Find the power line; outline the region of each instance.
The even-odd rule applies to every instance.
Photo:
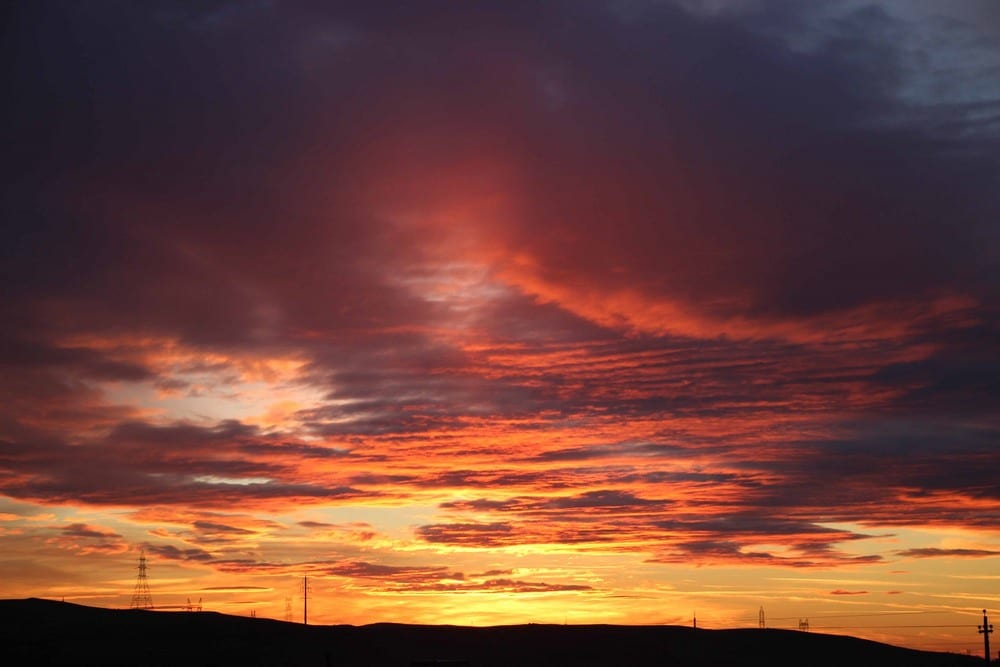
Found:
[[[880,629],[893,628],[969,628],[971,624],[938,625],[930,624],[912,624],[910,625],[874,625],[852,626],[827,626],[829,625],[815,626],[824,629],[861,629],[876,628]]]
[[[952,612],[929,611],[894,611],[892,612],[878,612],[862,613],[840,614],[832,614],[812,616],[811,618],[818,618],[822,619],[831,618],[852,618],[900,615],[911,615],[937,613],[950,613]],[[769,617],[773,620],[794,620],[799,617]]]

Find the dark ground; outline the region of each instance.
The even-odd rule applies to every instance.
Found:
[[[363,626],[307,626],[266,619],[229,616],[212,612],[168,612],[111,610],[37,599],[0,601],[0,665],[154,665],[187,666],[231,665],[318,666],[385,666],[438,665],[480,667],[585,666],[832,665],[865,666],[968,667],[982,664],[982,659],[953,654],[922,652],[849,637],[780,630],[697,630],[678,626],[540,625],[501,626],[484,628],[382,624]]]

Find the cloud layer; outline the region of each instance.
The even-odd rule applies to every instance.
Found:
[[[634,554],[640,563],[857,568],[897,559],[996,557],[1000,499],[997,404],[1000,399],[1000,237],[1000,63],[994,14],[972,2],[943,17],[893,3],[568,3],[423,3],[373,8],[363,3],[41,3],[15,7],[8,21],[12,102],[0,112],[5,137],[0,352],[0,495],[40,506],[131,511],[151,554],[218,570],[291,571],[311,563],[318,576],[384,580],[410,591],[587,592],[601,581],[524,579],[508,567],[480,577],[442,570],[441,560],[369,562],[354,547],[383,542],[389,526],[289,516],[305,509],[432,507],[406,525],[406,549],[491,555],[521,549]],[[326,531],[348,547],[336,557],[287,544],[287,555],[237,554],[238,546],[290,531]],[[119,553],[124,535],[80,519],[45,534],[92,552]],[[912,526],[967,531],[966,544],[865,546],[871,538]],[[258,519],[233,522],[233,508]],[[940,75],[951,61],[961,75]]]

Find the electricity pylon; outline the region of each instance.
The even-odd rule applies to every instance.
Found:
[[[140,552],[138,567],[138,574],[130,606],[130,609],[153,609],[153,604],[148,581],[146,560],[144,548],[142,548]]]

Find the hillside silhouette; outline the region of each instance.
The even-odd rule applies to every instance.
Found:
[[[770,629],[703,630],[677,626],[531,625],[483,627],[427,626],[383,623],[363,626],[310,626],[267,619],[230,616],[213,612],[164,612],[103,609],[40,599],[0,600],[0,665],[164,665],[385,666],[439,665],[479,667],[626,666],[634,665],[693,666],[749,665],[753,666],[846,665],[859,666],[968,667],[981,664],[983,659],[954,654],[918,651],[850,637]]]

